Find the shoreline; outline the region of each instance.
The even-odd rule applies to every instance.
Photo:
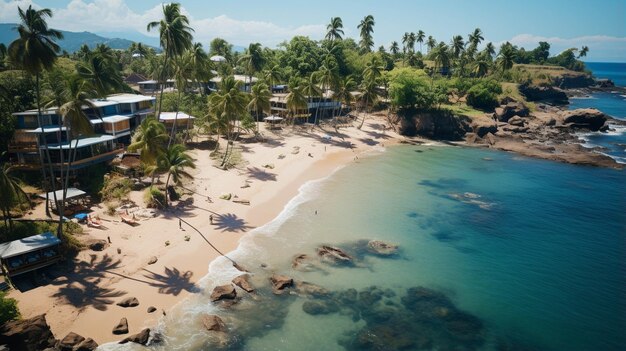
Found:
[[[129,335],[156,326],[162,316],[191,295],[202,292],[196,284],[208,274],[210,264],[220,256],[195,232],[183,224],[183,230],[178,228],[178,216],[199,229],[206,238],[222,252],[227,254],[237,249],[241,238],[251,230],[272,222],[298,193],[303,184],[332,175],[335,171],[383,144],[397,144],[403,137],[390,130],[381,132],[378,117],[371,117],[362,130],[352,127],[339,130],[341,135],[331,132],[299,133],[289,132],[279,139],[280,146],[274,147],[265,143],[244,144],[246,150],[242,155],[248,163],[244,168],[223,171],[212,166],[206,150],[195,150],[198,168],[193,181],[187,187],[194,190],[193,205],[171,211],[159,211],[158,217],[142,221],[138,227],[130,227],[105,214],[102,205],[94,209],[104,220],[108,230],[87,229],[81,240],[111,238],[112,244],[99,253],[86,249],[79,253],[73,271],[67,271],[68,267],[58,267],[61,272],[49,283],[21,293],[14,290],[9,296],[18,299],[23,318],[29,318],[44,312],[55,338],[60,339],[71,332],[94,339],[99,344],[116,342],[128,335],[115,335],[110,331],[123,318],[128,319]],[[219,199],[220,194],[229,193],[251,202],[249,206]],[[137,297],[140,306],[129,308],[119,307],[116,303],[128,297]],[[140,204],[142,192],[133,191],[130,199]],[[152,255],[159,259],[154,265],[146,264]],[[210,225],[209,212],[217,218],[216,224]],[[321,138],[324,134],[334,136],[327,143]],[[147,313],[148,306],[154,306],[157,312]],[[296,154],[289,154],[296,146],[302,151]],[[200,194],[208,194],[213,202],[207,202],[206,196]],[[276,168],[261,168],[270,163]]]

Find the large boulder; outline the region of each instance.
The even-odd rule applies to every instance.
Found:
[[[508,124],[515,126],[524,126],[525,122],[521,117],[516,115],[516,116],[511,117],[508,121]]]
[[[127,334],[129,331],[128,326],[128,322],[126,318],[122,318],[118,324],[113,328],[112,333],[116,335]]]
[[[87,338],[77,345],[75,347],[73,351],[93,351],[97,349],[99,345],[93,339],[89,338]]]
[[[324,261],[329,263],[336,264],[353,264],[353,258],[344,251],[342,249],[330,246],[325,245],[318,248],[317,251],[318,256]]]
[[[478,137],[482,138],[489,133],[495,134],[497,131],[497,124],[493,119],[485,117],[477,117],[472,120],[471,127],[473,131]]]
[[[254,289],[248,280],[249,276],[248,274],[245,274],[238,276],[232,280],[232,283],[249,293],[253,293]]]
[[[82,336],[73,332],[71,332],[68,334],[58,343],[57,348],[62,351],[72,351],[74,348],[76,346],[85,340],[86,339]]]
[[[567,104],[569,100],[566,93],[562,90],[557,88],[551,87],[532,86],[532,85],[523,84],[519,86],[519,91],[525,96],[528,101],[548,101],[557,104]]]
[[[135,307],[139,305],[139,302],[137,298],[135,297],[129,297],[117,303],[117,305],[126,308],[131,307]]]
[[[46,348],[54,348],[56,341],[45,318],[45,313],[29,319],[17,320],[7,322],[0,327],[0,345],[4,345],[8,346],[10,350],[22,350],[29,351],[42,350]]]
[[[563,120],[564,124],[570,124],[572,127],[577,128],[588,129],[592,131],[597,131],[601,129],[607,120],[606,115],[597,109],[588,108],[586,109],[578,109],[566,111],[562,113]]]
[[[138,344],[142,345],[146,345],[148,342],[150,334],[150,330],[151,329],[148,328],[144,329],[140,332],[136,334],[130,336],[120,341],[119,344],[125,344],[129,342],[137,343]]]
[[[378,240],[372,240],[368,242],[367,247],[368,251],[377,255],[382,256],[391,256],[396,254],[398,250],[398,246],[394,244],[388,243]]]
[[[503,122],[507,122],[511,117],[516,116],[525,117],[529,115],[529,110],[523,103],[519,102],[509,102],[505,105],[502,105],[495,109],[494,116],[497,120]]]
[[[210,297],[211,301],[213,302],[221,300],[231,300],[236,298],[237,294],[235,288],[232,284],[228,284],[224,285],[215,287]]]
[[[227,332],[227,328],[225,324],[221,318],[219,316],[215,315],[205,315],[201,317],[201,322],[205,329],[209,331],[222,332]]]
[[[293,279],[287,276],[283,275],[273,274],[270,279],[272,285],[272,289],[274,294],[281,294],[288,288],[293,287],[294,283]]]
[[[400,125],[399,132],[401,135],[412,136],[419,135],[434,139],[451,140],[462,140],[466,132],[471,131],[469,124],[469,118],[462,116],[457,116],[450,112],[441,110],[443,111],[433,111],[423,112],[410,116],[403,116],[400,120]]]

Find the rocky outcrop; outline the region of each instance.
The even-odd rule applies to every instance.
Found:
[[[279,295],[285,292],[286,289],[289,288],[293,287],[294,283],[293,279],[287,276],[275,274],[271,276],[270,281],[272,286],[272,290],[274,294],[278,294]]]
[[[253,293],[254,289],[250,283],[248,279],[249,279],[249,275],[248,274],[245,274],[238,276],[232,280],[232,283],[239,287],[243,290],[249,293]]]
[[[600,88],[614,88],[615,86],[614,82],[610,79],[596,79],[595,82],[595,87]]]
[[[594,79],[590,76],[586,74],[561,74],[563,75],[553,77],[553,84],[558,87],[562,89],[583,88],[591,86],[595,83]]]
[[[117,303],[117,305],[126,308],[139,306],[139,302],[137,298],[135,297],[129,297]]]
[[[344,251],[338,248],[330,246],[322,246],[317,249],[317,253],[320,258],[324,261],[328,263],[335,264],[346,264],[350,265],[353,264],[353,258]]]
[[[222,300],[232,300],[236,298],[237,294],[235,288],[232,284],[228,284],[224,285],[215,287],[210,297],[211,301],[214,302]]]
[[[508,120],[508,124],[515,126],[524,126],[525,122],[526,121],[517,115],[512,117]]]
[[[128,326],[128,322],[126,318],[122,318],[118,324],[113,328],[112,333],[116,335],[127,334],[129,331]]]
[[[549,87],[545,87],[533,86],[524,84],[519,86],[519,91],[525,96],[528,101],[546,101],[551,102],[555,104],[568,104],[568,98],[565,92],[559,88]]]
[[[523,103],[510,101],[506,104],[500,106],[495,109],[494,116],[497,120],[503,122],[507,122],[511,117],[516,116],[525,117],[529,115],[529,109]]]
[[[151,329],[148,328],[144,329],[140,332],[136,334],[130,336],[120,341],[119,344],[125,344],[129,342],[137,343],[138,344],[142,345],[146,345],[148,342],[150,335],[150,330]]]
[[[492,119],[485,117],[478,117],[474,118],[471,124],[471,127],[473,131],[478,137],[482,138],[489,133],[495,134],[497,131],[497,126],[496,122]]]
[[[227,332],[227,328],[225,324],[221,318],[219,316],[215,315],[205,315],[201,317],[201,322],[205,329],[209,331],[222,332]]]
[[[97,349],[99,345],[93,339],[89,338],[87,338],[77,345],[75,347],[73,351],[92,351]]]
[[[567,125],[568,124],[574,128],[587,129],[593,131],[597,131],[601,129],[607,121],[606,115],[600,111],[596,109],[592,109],[579,109],[567,111],[564,111],[561,115],[563,119],[563,123]]]
[[[469,124],[469,118],[462,116],[457,116],[448,111],[443,110],[441,111],[435,110],[423,112],[410,116],[405,116],[400,119],[399,133],[402,135],[411,136],[419,135],[433,139],[446,140],[460,140],[464,137],[465,133],[471,131]]]
[[[398,250],[398,246],[393,244],[388,243],[378,240],[370,240],[367,245],[368,251],[377,255],[382,256],[391,256],[396,254]]]
[[[6,322],[0,329],[0,345],[4,345],[8,346],[10,350],[21,350],[30,351],[41,350],[55,347],[56,341],[45,318],[45,313],[29,319],[17,320]]]
[[[78,345],[86,339],[82,336],[72,332],[71,332],[65,336],[57,345],[57,348],[61,351],[71,351],[75,348],[74,347]]]

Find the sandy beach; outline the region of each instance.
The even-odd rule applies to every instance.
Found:
[[[176,304],[190,294],[200,292],[196,282],[207,274],[209,263],[219,255],[205,240],[209,241],[224,254],[236,248],[241,237],[251,230],[268,222],[277,216],[290,199],[297,195],[299,187],[308,181],[325,177],[340,167],[356,161],[368,153],[399,142],[401,137],[387,126],[382,116],[369,116],[361,130],[352,126],[335,130],[331,128],[286,127],[278,133],[261,130],[266,139],[262,142],[239,144],[243,161],[238,166],[227,171],[217,168],[209,155],[211,150],[192,150],[197,165],[193,180],[184,185],[193,192],[192,200],[176,203],[169,210],[159,211],[157,217],[141,220],[137,226],[131,226],[121,221],[119,216],[107,216],[103,203],[93,208],[93,214],[101,217],[106,229],[85,228],[85,233],[78,238],[84,242],[95,239],[110,240],[111,244],[102,251],[82,250],[73,262],[60,263],[54,270],[61,272],[48,282],[28,291],[12,291],[9,296],[17,299],[23,317],[27,318],[44,313],[56,338],[61,339],[70,332],[93,338],[99,344],[120,340],[125,335],[114,335],[111,330],[124,318],[128,319],[129,334],[133,334],[153,325]],[[140,306],[128,308],[119,307],[117,303],[129,297],[137,298]],[[139,206],[143,206],[143,191],[133,191],[129,197]],[[231,201],[220,199],[220,195],[232,193]],[[38,217],[44,209],[38,208],[31,216]],[[250,205],[234,202],[232,200],[248,200]],[[147,264],[153,256],[159,260],[153,264]],[[155,307],[156,311],[147,313],[149,306]]]

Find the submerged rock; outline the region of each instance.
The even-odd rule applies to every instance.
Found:
[[[344,251],[338,248],[330,246],[323,246],[317,249],[318,256],[320,256],[323,261],[333,264],[340,264],[353,265],[353,258]]]
[[[294,284],[293,279],[287,276],[274,274],[275,275],[272,275],[270,279],[272,286],[272,290],[274,294],[282,294],[285,290],[285,289],[293,287]]]
[[[231,300],[236,298],[237,294],[235,288],[232,284],[228,284],[224,285],[215,287],[210,297],[211,301],[213,302],[226,299]]]
[[[253,293],[254,289],[248,280],[249,276],[248,274],[245,274],[238,276],[232,280],[232,283],[249,293]]]
[[[327,289],[315,284],[307,282],[296,282],[296,289],[300,294],[307,295],[313,297],[326,297],[331,293]]]
[[[315,300],[311,301],[307,301],[303,303],[302,307],[303,311],[310,315],[314,315],[327,314],[334,313],[339,311],[339,305],[333,300]]]
[[[377,255],[384,256],[391,256],[397,253],[398,249],[398,246],[393,244],[388,243],[378,240],[370,240],[367,245],[369,251]]]
[[[209,331],[222,332],[226,332],[227,328],[224,322],[223,321],[219,316],[215,315],[205,315],[201,317],[201,322],[205,329]]]

